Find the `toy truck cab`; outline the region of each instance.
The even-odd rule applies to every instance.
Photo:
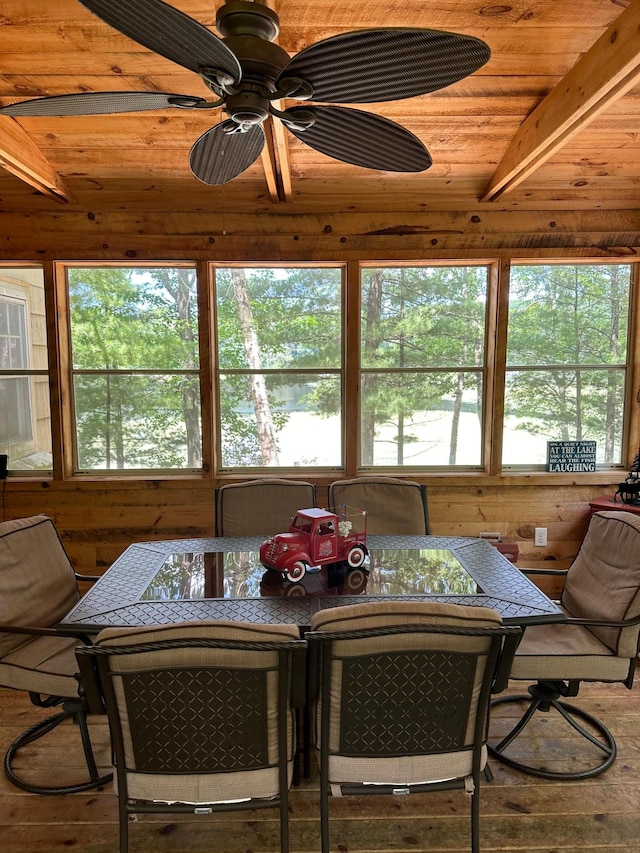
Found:
[[[367,554],[366,543],[366,512],[359,510],[350,510],[344,505],[335,512],[318,508],[300,509],[295,515],[288,531],[269,538],[260,546],[260,561],[265,568],[281,572],[291,582],[298,582],[304,577],[309,567],[345,561],[351,567],[361,566]]]

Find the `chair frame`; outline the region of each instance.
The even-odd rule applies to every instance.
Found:
[[[492,706],[529,703],[518,722],[504,738],[496,744],[487,744],[491,756],[510,767],[540,778],[563,781],[581,780],[599,775],[607,770],[615,761],[617,754],[617,745],[611,732],[597,717],[574,705],[563,701],[563,698],[578,696],[581,681],[599,681],[602,679],[556,680],[539,680],[527,688],[529,694],[508,695],[492,700]],[[522,732],[537,711],[546,713],[554,709],[579,735],[585,738],[604,753],[602,760],[591,767],[581,771],[552,771],[506,756],[505,751]],[[563,624],[587,627],[601,627],[622,628],[640,625],[640,616],[627,620],[601,620],[590,618],[567,616]],[[626,680],[617,682],[624,684],[627,689],[632,689],[637,658],[640,648],[640,634],[635,656],[631,658]],[[569,570],[524,569],[522,573],[529,575],[549,575],[566,577]],[[579,722],[588,723],[601,737],[595,736]]]
[[[289,853],[288,807],[289,795],[287,764],[288,739],[287,724],[287,709],[303,706],[306,698],[305,680],[307,644],[305,640],[263,641],[262,642],[202,639],[181,639],[147,642],[136,645],[103,647],[96,645],[78,648],[76,652],[83,678],[87,684],[87,693],[90,706],[95,709],[104,707],[108,716],[118,785],[119,839],[121,853],[127,853],[129,846],[129,819],[140,813],[178,813],[203,814],[250,809],[279,807],[281,853]],[[107,657],[114,655],[123,655],[186,647],[191,648],[211,648],[277,652],[278,694],[278,758],[279,796],[266,799],[254,799],[237,802],[190,803],[178,802],[170,803],[133,799],[128,792],[127,771],[122,730]]]
[[[321,690],[322,704],[320,719],[320,773],[322,853],[329,853],[329,741],[331,701],[326,701],[330,695],[331,671],[333,660],[332,646],[336,641],[413,633],[454,635],[459,636],[485,636],[491,639],[478,700],[473,739],[471,776],[473,783],[470,790],[465,776],[446,780],[404,785],[385,784],[340,784],[343,794],[404,794],[443,790],[466,789],[471,798],[471,853],[479,853],[480,815],[480,782],[482,774],[482,748],[485,744],[491,693],[503,690],[507,685],[511,662],[521,635],[521,629],[515,626],[475,627],[443,625],[410,624],[341,631],[312,631],[305,635],[310,647],[309,682]],[[352,747],[349,752],[350,757],[376,757],[370,750],[360,753]],[[362,657],[375,657],[381,653],[373,651]],[[425,650],[417,653],[427,657],[434,652]],[[485,771],[491,779],[489,767],[485,765]],[[467,652],[473,656],[477,656],[475,652]]]
[[[113,776],[111,772],[101,776],[98,771],[91,743],[87,719],[88,709],[82,682],[79,682],[78,696],[69,697],[43,694],[32,691],[28,691],[32,704],[40,708],[48,708],[61,707],[60,711],[32,725],[18,736],[10,745],[4,757],[4,774],[14,786],[30,793],[45,795],[51,795],[83,792],[103,786],[112,780]],[[68,718],[72,718],[79,728],[89,779],[85,781],[59,786],[45,786],[26,781],[14,770],[14,760],[22,748],[31,744],[55,729]],[[50,627],[20,626],[0,624],[0,633],[6,633],[63,638],[75,637],[79,644],[91,645],[91,640],[86,634]],[[74,572],[76,581],[91,582],[98,580],[98,576],[86,576]]]

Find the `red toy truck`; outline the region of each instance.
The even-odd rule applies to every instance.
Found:
[[[260,561],[265,568],[278,571],[293,583],[301,581],[310,566],[319,566],[334,563],[345,562],[351,567],[360,567],[367,556],[366,539],[366,512],[343,505],[334,512],[318,508],[301,509],[295,514],[288,532],[277,534],[263,542],[260,548]]]

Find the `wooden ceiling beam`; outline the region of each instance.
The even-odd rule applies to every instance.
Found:
[[[640,0],[631,0],[630,4],[615,21],[526,119],[518,129],[479,201],[494,201],[520,184],[562,147],[612,104],[640,81]]]
[[[292,188],[288,141],[284,127],[279,120],[269,117],[264,124],[266,141],[262,151],[262,162],[270,195],[272,202],[290,201],[292,197]],[[280,109],[279,102],[274,102],[276,109]]]
[[[275,149],[274,137],[272,130],[273,120],[270,118],[264,122],[265,144],[261,153],[262,162],[270,198],[272,202],[276,203],[280,201],[278,189],[278,167]]]
[[[11,116],[0,116],[0,166],[40,192],[53,198],[59,202],[66,203],[71,199],[59,176],[27,133]]]
[[[281,121],[272,120],[272,126],[279,167],[279,172],[281,183],[282,200],[287,201],[291,201],[292,197],[292,187],[291,172],[289,154],[289,145],[288,136],[284,126]]]

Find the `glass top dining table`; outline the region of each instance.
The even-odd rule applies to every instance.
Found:
[[[564,620],[563,612],[532,582],[487,541],[477,538],[397,535],[368,536],[368,555],[364,565],[354,569],[343,563],[309,569],[302,582],[287,582],[280,573],[261,566],[258,553],[263,537],[227,537],[150,541],[130,545],[61,622],[60,626],[93,633],[106,627],[139,626],[203,620],[226,620],[268,624],[293,623],[307,629],[314,611],[364,601],[368,599],[431,601],[491,607],[500,613],[505,623],[523,625]]]

